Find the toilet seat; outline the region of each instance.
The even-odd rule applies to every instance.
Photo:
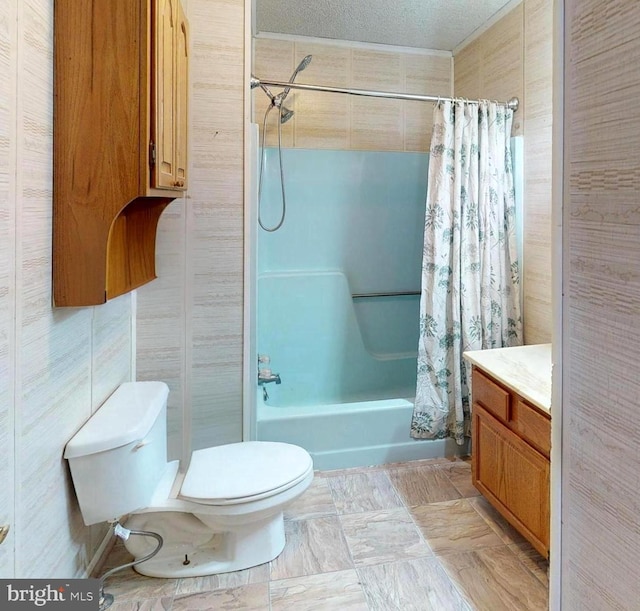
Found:
[[[295,486],[305,479],[313,469],[313,463],[309,454],[302,448],[287,443],[254,441],[231,444],[194,451],[179,492],[179,498],[203,505],[230,505],[247,503],[276,495]]]

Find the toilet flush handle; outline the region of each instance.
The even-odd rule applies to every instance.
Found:
[[[150,443],[152,442],[148,439],[144,439],[140,441],[133,447],[133,451],[135,452],[139,450]]]

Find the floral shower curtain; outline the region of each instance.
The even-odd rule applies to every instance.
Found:
[[[430,156],[423,256],[416,400],[411,427],[411,436],[415,438],[453,438],[461,445],[469,429],[468,371],[462,357],[463,351],[517,345],[522,343],[519,289],[520,282],[515,237],[515,197],[510,139],[513,111],[493,102],[483,101],[473,104],[461,101],[447,101],[436,104]]]

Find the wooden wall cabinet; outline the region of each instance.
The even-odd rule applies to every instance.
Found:
[[[53,222],[53,297],[55,306],[83,306],[99,304],[132,290],[155,278],[155,244],[157,223],[164,208],[187,188],[188,24],[179,0],[54,0],[54,155]]]
[[[546,558],[549,554],[550,504],[549,476],[550,472],[550,415],[527,402],[521,397],[492,379],[474,367],[472,375],[473,412],[472,421],[473,434],[472,443],[472,475],[474,485],[501,514]]]

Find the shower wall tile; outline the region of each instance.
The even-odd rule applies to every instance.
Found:
[[[452,57],[416,55],[407,54],[403,57],[404,65],[404,84],[402,91],[413,94],[424,94],[448,96],[452,95]],[[433,120],[433,105],[428,103],[403,101],[405,151],[411,151],[420,152],[429,150]]]
[[[0,73],[4,76],[0,81],[0,316],[0,481],[5,488],[0,496],[0,525],[13,524],[13,453],[13,410],[15,377],[15,260],[16,238],[15,182],[16,168],[16,110],[14,100],[17,79],[15,66],[17,49],[16,40],[17,34],[16,3],[4,3],[0,8]],[[0,547],[0,578],[7,578],[13,575],[14,528],[4,542]]]
[[[536,59],[524,63],[524,84],[526,103],[527,130],[524,141],[526,202],[524,223],[526,227],[524,249],[525,264],[523,278],[524,300],[528,306],[525,318],[525,342],[530,343],[545,343],[551,340],[550,313],[551,309],[552,225],[549,212],[551,208],[551,191],[552,157],[549,153],[552,140],[552,118],[550,107],[552,98],[553,50],[552,38],[553,30],[553,0],[527,0],[524,6],[525,16],[525,57]]]
[[[350,123],[350,108],[348,96],[323,92],[296,92],[292,90],[290,96],[294,95],[296,100],[295,131],[294,147],[302,148],[346,149],[349,145]],[[349,86],[349,78],[351,63],[351,52],[348,48],[295,42],[296,54],[294,65],[297,65],[308,54],[313,54],[313,60],[304,71],[298,75],[296,82],[345,88]]]
[[[254,43],[254,70],[257,76],[286,80],[305,55],[313,54],[313,62],[296,78],[297,82],[349,88],[442,95],[450,95],[452,90],[451,57],[437,53],[417,53],[391,47],[389,51],[371,50],[344,41],[334,42],[298,39],[294,42],[269,38],[255,38]],[[283,146],[345,150],[401,150],[421,152],[429,150],[432,121],[432,104],[353,97],[322,92],[296,92],[292,90],[286,104],[297,113],[283,128]],[[254,95],[254,121],[261,124],[267,97],[257,91]],[[287,129],[294,129],[295,135],[293,143],[288,140]],[[293,46],[295,62],[288,61]],[[270,134],[268,141],[271,146],[277,141]]]
[[[403,85],[402,70],[402,54],[356,49],[352,51],[351,84],[356,89],[379,89],[383,91],[399,91]]]
[[[470,98],[508,99],[515,95],[521,100],[519,110],[515,113],[512,134],[524,136],[524,255],[522,279],[524,310],[524,339],[527,344],[551,342],[552,315],[551,310],[551,233],[552,115],[552,52],[553,0],[525,0],[488,30],[459,51],[454,57],[455,95]]]
[[[396,100],[361,98],[352,98],[351,103],[352,124],[350,149],[361,150],[376,150],[399,151],[404,150],[403,131],[403,115],[401,102]]]
[[[483,37],[481,36],[473,41],[457,52],[454,58],[454,92],[455,96],[472,99],[477,98],[480,94],[481,88],[481,71]]]
[[[474,99],[483,98],[505,101],[515,96],[520,99],[520,107],[514,118],[512,132],[514,136],[523,134],[525,113],[523,65],[524,61],[524,35],[523,4],[530,0],[525,0],[480,36],[455,54],[454,61],[454,91],[456,96]]]
[[[398,100],[352,97],[350,101],[352,117],[351,148],[359,150],[404,150],[403,117],[403,104]],[[369,89],[394,92],[402,91],[404,85],[402,72],[403,64],[401,55],[354,49],[352,60],[351,85],[357,89]]]
[[[484,37],[482,48],[483,52],[481,65],[482,85],[480,97],[501,100],[507,100],[515,96],[519,98],[520,104],[518,111],[514,116],[513,129],[513,135],[520,135],[524,133],[526,117],[526,102],[523,83],[524,49],[524,18],[523,14],[525,1],[511,11],[496,24],[488,30]]]
[[[253,72],[255,76],[280,81],[288,81],[296,65],[294,59],[295,46],[293,42],[274,39],[262,39],[255,39]],[[253,95],[254,115],[254,121],[259,124],[261,141],[263,137],[262,131],[265,112],[271,103],[269,98],[260,88],[256,88]],[[275,117],[278,110],[274,109],[269,114],[267,128],[267,146],[277,146],[277,121]],[[282,125],[281,135],[283,147],[292,147],[293,143],[295,122],[291,120]],[[296,92],[291,91],[284,105],[295,112],[297,99]],[[270,87],[275,95],[281,90]]]

